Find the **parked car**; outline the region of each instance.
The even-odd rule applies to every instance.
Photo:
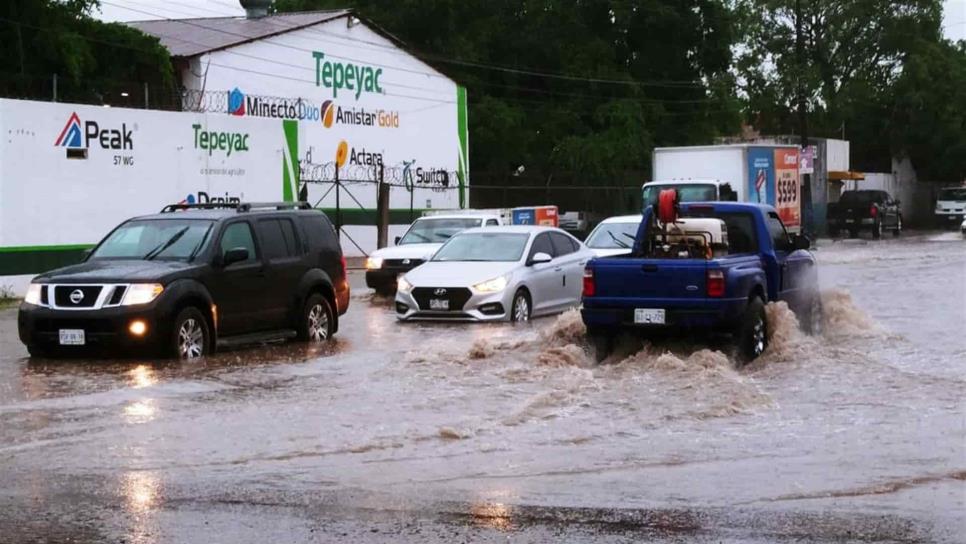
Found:
[[[937,196],[935,211],[935,215],[937,222],[940,226],[948,228],[947,225],[954,225],[958,222],[966,221],[966,187],[942,188]]]
[[[585,241],[585,245],[594,252],[595,256],[602,257],[629,254],[633,245],[639,225],[642,219],[642,215],[629,215],[625,216],[617,216],[608,218],[598,224]]]
[[[885,230],[890,230],[894,236],[900,236],[902,229],[902,215],[899,201],[892,198],[886,191],[876,190],[856,190],[843,192],[838,202],[828,204],[827,211],[828,230],[831,236],[835,237],[843,230],[847,230],[851,237],[857,237],[862,230],[871,231],[873,239],[879,239]]]
[[[426,216],[416,219],[404,235],[395,239],[395,246],[376,250],[366,259],[366,285],[381,294],[388,295],[395,291],[398,277],[415,268],[430,258],[450,237],[467,228],[498,226],[502,224],[501,216],[494,214],[464,213]]]
[[[284,203],[246,204],[169,205],[159,214],[133,218],[119,225],[94,248],[83,263],[47,272],[33,279],[18,315],[19,336],[31,355],[65,354],[92,347],[107,351],[158,352],[185,360],[211,354],[218,345],[261,338],[294,337],[313,342],[325,341],[338,331],[339,317],[349,308],[349,291],[345,263],[335,232],[326,215],[303,204]]]
[[[400,278],[395,301],[397,316],[400,320],[435,319],[526,322],[532,317],[563,311],[579,304],[584,264],[594,256],[583,244],[563,230],[551,227],[521,226],[468,229],[454,236],[427,262]]]
[[[733,334],[737,341],[740,361],[748,361],[761,355],[768,343],[768,328],[764,308],[767,302],[785,300],[799,317],[805,329],[814,333],[821,329],[821,301],[819,296],[816,261],[810,252],[808,238],[789,235],[774,208],[759,203],[680,203],[680,218],[673,222],[660,223],[652,206],[646,209],[630,256],[593,259],[585,268],[582,316],[600,359],[608,355],[613,340],[620,331],[633,328],[644,334],[671,329],[691,329],[703,333],[720,332]]]

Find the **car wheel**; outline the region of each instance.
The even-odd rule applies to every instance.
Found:
[[[881,239],[883,231],[883,225],[881,220],[876,220],[873,225],[872,238],[876,240]]]
[[[756,297],[751,300],[746,308],[739,327],[738,336],[739,366],[752,361],[761,355],[767,347],[768,339],[767,321],[763,301]]]
[[[851,228],[848,230],[850,238],[856,238],[860,235],[858,229],[854,228]]]
[[[395,295],[396,290],[396,286],[394,284],[392,285],[381,286],[374,289],[377,295],[388,297]]]
[[[512,322],[528,322],[532,314],[531,303],[530,297],[525,290],[519,289],[515,294],[513,300],[510,317]]]
[[[901,233],[902,229],[902,219],[901,215],[897,217],[897,221],[892,233],[894,237],[899,237]]]
[[[170,350],[175,357],[181,359],[194,359],[202,357],[209,353],[210,335],[207,321],[201,312],[196,307],[189,307],[182,310],[175,319],[171,341]]]
[[[601,363],[610,355],[613,350],[614,340],[614,335],[604,331],[588,329],[587,333],[587,337],[593,352],[594,358],[597,363]]]
[[[312,343],[324,342],[331,338],[333,333],[334,319],[331,306],[326,298],[320,294],[316,293],[309,296],[306,301],[298,331],[299,339]]]
[[[32,358],[45,358],[50,356],[50,350],[46,348],[40,346],[34,345],[28,345],[27,350],[29,354]]]
[[[821,335],[823,330],[823,314],[821,297],[817,292],[812,296],[805,314],[801,318],[801,328],[808,334],[815,336]]]

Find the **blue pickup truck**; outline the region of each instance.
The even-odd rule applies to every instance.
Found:
[[[759,356],[768,344],[768,327],[763,307],[770,301],[786,301],[799,318],[806,332],[818,333],[821,326],[821,301],[819,295],[816,260],[809,251],[810,243],[806,237],[789,235],[774,208],[768,205],[726,202],[679,203],[674,221],[661,222],[655,207],[645,209],[630,256],[593,259],[585,267],[582,317],[600,361],[610,352],[614,337],[623,330],[637,329],[644,334],[680,329],[733,334],[736,341],[740,363],[747,362]]]

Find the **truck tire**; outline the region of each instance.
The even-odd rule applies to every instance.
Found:
[[[614,344],[614,334],[602,330],[592,329],[588,329],[587,334],[588,341],[590,345],[594,359],[596,363],[601,363],[612,353]]]
[[[877,219],[874,222],[872,229],[872,237],[875,241],[881,239],[883,232],[883,225],[881,220]]]
[[[856,228],[852,227],[848,229],[850,239],[851,238],[857,238],[859,235],[859,230]]]
[[[749,363],[761,355],[767,347],[768,341],[768,332],[767,321],[763,301],[755,296],[748,304],[743,315],[737,332],[738,360],[739,367]]]
[[[181,310],[174,321],[168,351],[174,357],[180,359],[195,359],[208,355],[211,347],[211,338],[207,321],[199,309],[192,305]]]
[[[305,342],[320,343],[329,340],[333,334],[334,318],[331,306],[326,298],[319,293],[312,293],[306,300],[297,329],[298,339]]]
[[[810,335],[815,336],[821,335],[823,331],[823,318],[824,320],[821,298],[820,294],[817,292],[812,294],[808,306],[800,317],[801,321],[800,324],[803,331]]]
[[[894,237],[898,237],[901,235],[902,227],[902,219],[901,214],[897,216],[896,224],[892,231],[892,233]]]
[[[51,350],[42,346],[36,345],[27,345],[26,347],[30,357],[35,358],[46,358],[50,356]]]

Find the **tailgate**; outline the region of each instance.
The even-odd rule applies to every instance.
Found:
[[[684,259],[667,260],[653,259],[611,259],[595,259],[590,266],[594,272],[596,287],[595,298],[652,299],[698,299],[705,298],[707,261]]]

